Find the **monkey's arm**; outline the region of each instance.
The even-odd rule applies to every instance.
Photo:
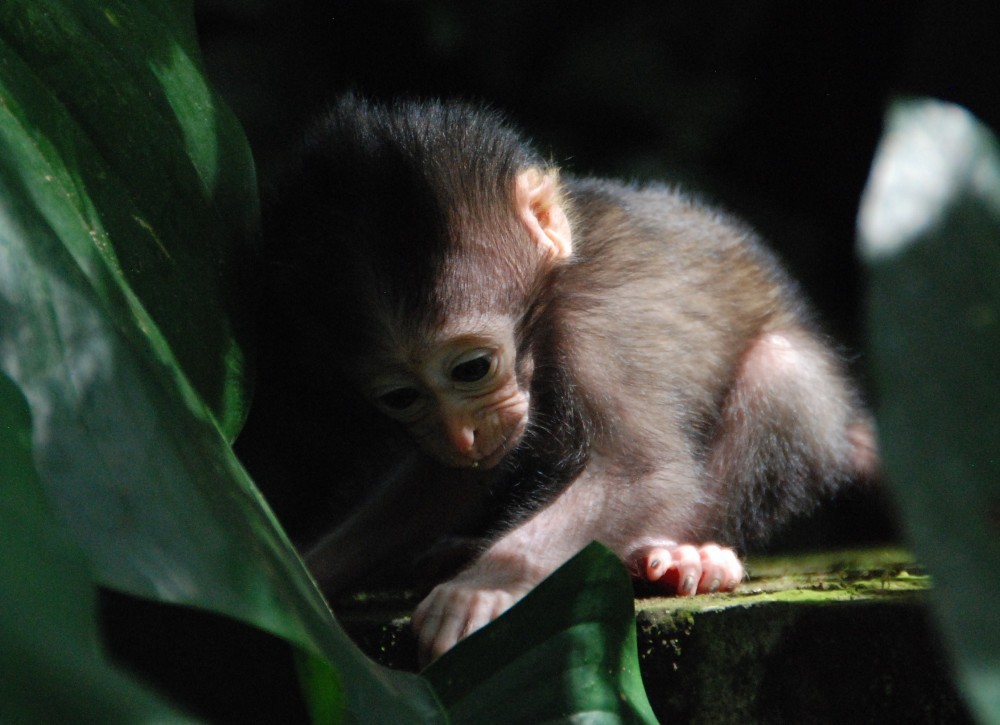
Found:
[[[574,554],[595,538],[593,523],[576,515],[596,511],[596,507],[588,504],[590,486],[578,480],[549,505],[493,543],[474,564],[449,581],[435,587],[414,611],[413,624],[418,638],[421,659],[426,663],[438,657],[460,640],[495,619]]]
[[[307,565],[325,595],[331,598],[402,552],[417,552],[425,550],[441,537],[478,516],[482,502],[478,489],[463,473],[445,469],[430,462],[424,456],[414,453],[405,457],[349,517],[311,547],[304,556]]]
[[[458,641],[497,618],[558,567],[595,539],[606,545],[623,559],[633,577],[661,585],[667,592],[687,595],[733,589],[743,577],[743,569],[733,550],[712,544],[695,545],[671,540],[671,516],[662,516],[678,503],[658,477],[680,474],[662,471],[648,481],[626,483],[596,472],[604,467],[593,464],[546,508],[496,541],[474,564],[451,580],[436,587],[418,606],[413,619],[423,661],[430,661],[444,653]],[[639,509],[654,512],[650,515],[637,515]]]

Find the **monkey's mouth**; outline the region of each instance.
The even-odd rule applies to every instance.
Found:
[[[504,438],[500,442],[493,451],[470,464],[472,468],[483,470],[491,469],[501,463],[518,445],[522,438],[527,426],[525,421],[521,420],[509,434]]]
[[[477,469],[491,469],[501,462],[509,452],[511,448],[505,440],[501,445],[496,448],[492,453],[472,463],[471,466]]]

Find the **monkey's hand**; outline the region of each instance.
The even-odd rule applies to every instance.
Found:
[[[639,548],[626,558],[626,563],[635,578],[662,585],[666,590],[681,596],[691,596],[697,593],[710,593],[733,590],[744,577],[744,569],[734,551],[714,544],[695,545],[681,545],[671,542],[666,542],[660,545],[650,545]]]
[[[523,572],[490,570],[483,570],[478,566],[474,566],[453,579],[437,586],[418,606],[413,614],[412,623],[418,639],[421,663],[426,664],[434,660],[462,639],[498,617],[526,594],[537,582]]]

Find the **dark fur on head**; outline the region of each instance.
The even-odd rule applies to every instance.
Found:
[[[537,264],[537,255],[526,239],[510,238],[522,231],[510,223],[515,173],[529,166],[545,169],[547,165],[496,112],[479,110],[459,103],[398,101],[390,106],[371,105],[352,95],[341,99],[306,135],[293,167],[283,176],[298,183],[279,183],[280,194],[266,198],[265,219],[297,220],[294,228],[264,229],[267,240],[279,240],[280,248],[270,250],[271,259],[293,259],[288,286],[330,297],[316,302],[367,321],[376,316],[379,327],[399,321],[412,329],[414,309],[425,314],[425,326],[439,326],[446,314],[473,313],[479,308],[519,316],[529,291],[523,287]],[[489,285],[475,285],[474,279],[490,278]],[[356,320],[343,320],[356,331]]]

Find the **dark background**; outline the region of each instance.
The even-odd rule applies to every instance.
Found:
[[[987,3],[901,2],[670,2],[659,0],[621,3],[518,0],[499,2],[443,1],[199,0],[197,17],[208,73],[244,124],[264,177],[269,164],[304,121],[348,88],[380,99],[403,95],[459,97],[482,101],[503,110],[551,157],[573,173],[675,181],[752,224],[778,250],[818,307],[829,332],[848,349],[860,376],[865,379],[862,275],[853,253],[856,210],[880,132],[885,105],[897,95],[929,95],[964,104],[996,129],[1000,120],[1000,24]],[[855,534],[869,526],[859,521]]]

